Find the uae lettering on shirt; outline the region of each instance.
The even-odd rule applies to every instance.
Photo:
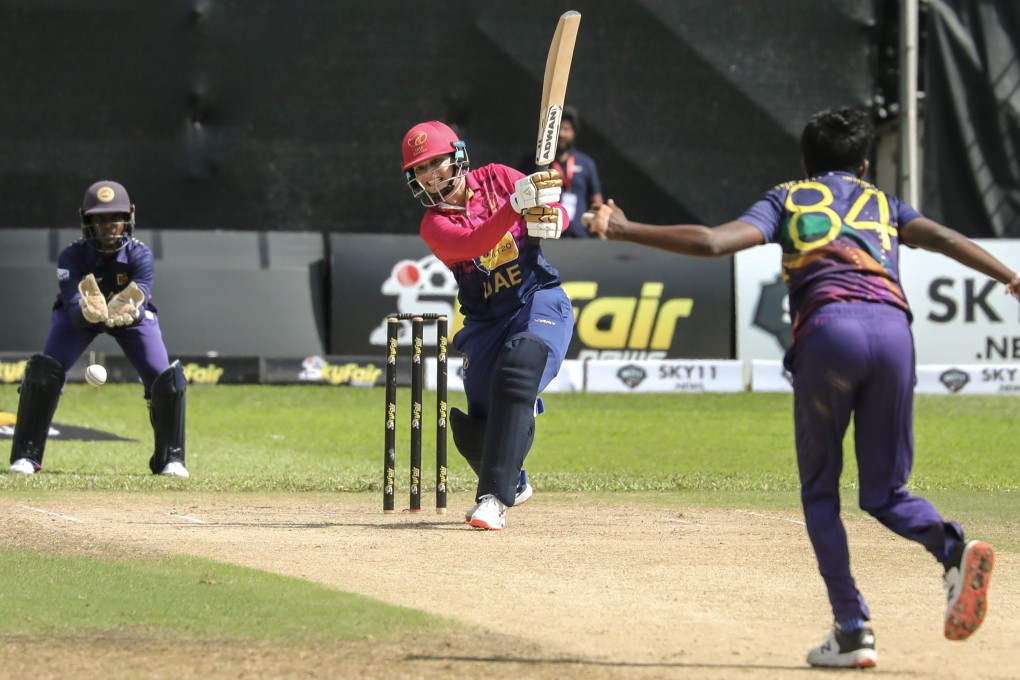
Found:
[[[493,294],[520,284],[522,277],[519,264],[513,264],[500,270],[503,266],[516,261],[519,256],[519,251],[516,241],[508,231],[497,245],[487,253],[475,259],[475,265],[490,277],[483,284],[485,299],[489,298]]]

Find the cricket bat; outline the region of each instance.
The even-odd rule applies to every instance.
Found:
[[[541,170],[547,169],[555,157],[567,86],[572,57],[581,15],[578,11],[568,11],[559,18],[549,51],[544,76],[535,164]]]

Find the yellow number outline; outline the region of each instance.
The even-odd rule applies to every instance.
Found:
[[[807,252],[823,246],[831,242],[837,238],[843,225],[843,219],[834,211],[828,207],[833,202],[834,198],[829,188],[823,184],[815,182],[805,182],[791,188],[785,202],[786,209],[790,212],[793,218],[790,224],[790,235],[797,250],[801,252]],[[798,226],[802,215],[819,213],[828,217],[831,225],[826,235],[819,239],[812,241],[805,241],[800,238]],[[822,200],[813,204],[800,205],[793,202],[793,198],[796,192],[803,189],[812,189],[822,194]]]
[[[888,251],[892,248],[890,236],[898,236],[898,231],[889,225],[889,208],[887,196],[883,192],[870,189],[865,189],[856,201],[844,219],[847,225],[858,230],[874,230],[879,234],[883,250]],[[873,196],[878,204],[879,221],[858,221],[857,218]]]
[[[834,200],[832,192],[826,185],[815,182],[805,182],[791,188],[786,198],[785,206],[792,216],[789,233],[794,245],[799,252],[805,253],[828,244],[837,238],[844,223],[853,229],[876,231],[880,236],[882,248],[887,252],[892,246],[890,236],[898,236],[898,230],[889,224],[890,211],[887,197],[883,192],[872,189],[865,189],[857,199],[846,216],[842,218],[829,207]],[[807,242],[800,238],[799,225],[802,216],[807,214],[821,214],[827,216],[831,225],[828,232],[821,238]],[[794,202],[793,197],[796,192],[803,189],[813,189],[822,195],[821,201],[811,204],[800,205]],[[878,221],[857,219],[873,197],[876,201],[879,213]]]

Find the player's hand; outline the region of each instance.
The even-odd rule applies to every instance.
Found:
[[[105,324],[110,327],[117,327],[130,325],[136,321],[140,316],[142,303],[144,302],[144,294],[138,286],[132,281],[110,301],[108,317]]]
[[[79,303],[85,320],[91,323],[98,323],[106,321],[108,317],[108,310],[106,301],[93,274],[90,273],[78,283],[78,289],[80,294]]]
[[[1020,301],[1020,274],[1016,274],[1006,286],[1006,294],[1010,295]]]
[[[524,214],[527,209],[537,207],[545,206],[559,201],[562,189],[562,180],[557,170],[550,170],[538,172],[518,180],[515,184],[515,190],[509,199],[513,208],[518,214]]]
[[[562,232],[564,224],[563,213],[558,207],[530,207],[524,214],[529,236],[539,238],[558,239]]]
[[[608,202],[599,206],[597,210],[585,212],[582,216],[582,222],[590,233],[597,235],[601,239],[607,239],[614,225],[621,225],[626,222],[626,217],[622,210],[615,203],[614,199],[609,199]]]

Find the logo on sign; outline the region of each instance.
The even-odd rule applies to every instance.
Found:
[[[950,392],[957,393],[961,391],[969,381],[969,374],[959,369],[953,368],[947,370],[940,375],[939,380]]]
[[[190,384],[218,384],[224,372],[224,369],[213,364],[209,364],[204,367],[196,363],[189,363],[183,367],[184,376]]]
[[[394,298],[393,308],[396,313],[433,314],[444,315],[454,321],[454,304],[458,290],[455,278],[450,270],[432,254],[417,260],[406,259],[396,262],[381,287],[382,294]],[[371,332],[369,341],[371,345],[385,347],[387,336],[387,320],[385,315]],[[398,331],[398,344],[402,346],[410,345],[411,335],[410,321],[401,321]],[[426,346],[436,346],[436,329],[434,323],[427,323],[424,340]]]
[[[762,285],[758,302],[754,312],[753,325],[773,336],[785,352],[792,345],[793,337],[788,305],[788,289],[779,274],[773,282]]]
[[[300,381],[321,382],[333,385],[370,386],[376,385],[382,373],[382,369],[370,363],[361,364],[356,362],[348,362],[344,364],[331,364],[322,356],[308,356],[302,363],[302,369],[298,376]]]
[[[617,371],[617,376],[623,384],[632,389],[636,388],[647,378],[647,372],[639,366],[633,365],[626,365]]]
[[[629,361],[665,358],[675,336],[678,323],[690,317],[694,303],[692,298],[664,298],[664,282],[648,281],[642,285],[640,297],[599,296],[597,281],[572,281],[561,284],[574,308],[576,337],[587,348],[580,351],[578,359],[612,359]]]

